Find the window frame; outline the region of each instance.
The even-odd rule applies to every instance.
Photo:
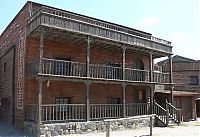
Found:
[[[199,77],[197,76],[190,76],[191,80],[190,83],[191,81],[190,85],[199,85]]]

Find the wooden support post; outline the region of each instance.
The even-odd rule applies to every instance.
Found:
[[[168,55],[169,61],[169,62],[170,76],[169,81],[171,85],[170,86],[170,102],[173,106],[173,77],[172,64],[172,59],[171,54],[169,57]]]
[[[149,81],[152,82],[153,82],[153,59],[152,52],[150,52],[149,55],[149,71],[150,69],[149,74]],[[153,103],[154,105],[153,101],[154,103],[153,95],[154,97],[154,89],[155,85],[153,84],[151,84],[150,87],[150,114],[153,114]]]
[[[42,110],[42,85],[43,81],[39,79],[38,82],[38,123],[41,124],[41,120]]]
[[[153,61],[152,52],[150,52],[149,55],[149,71],[150,69],[149,74],[149,81],[152,82],[153,82]]]
[[[108,121],[106,125],[106,137],[110,137],[110,121]]]
[[[169,122],[169,108],[166,108],[166,126],[168,126]]]
[[[90,38],[88,35],[87,39],[87,43],[86,52],[86,76],[89,77],[90,77]]]
[[[122,84],[122,94],[123,102],[122,100],[123,107],[122,105],[123,109],[123,117],[126,117],[126,88],[127,84],[123,83]]]
[[[86,121],[89,121],[90,119],[90,101],[89,97],[90,87],[91,82],[89,81],[87,81],[85,82],[86,86]]]
[[[126,58],[125,60],[126,56],[126,49],[127,47],[123,45],[122,48],[122,80],[123,80],[127,79],[125,77],[125,68],[126,68],[125,64],[126,60],[125,62]]]
[[[43,55],[44,41],[44,28],[42,28],[40,35],[40,39],[39,52],[39,73],[42,73],[42,61]]]
[[[153,116],[151,114],[150,119],[150,136],[152,136],[152,131],[153,133],[152,129],[153,131],[153,117],[152,119]]]

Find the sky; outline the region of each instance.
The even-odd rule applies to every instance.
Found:
[[[167,40],[171,41],[173,46],[173,54],[191,58],[196,60],[200,60],[200,4],[199,0],[30,0],[32,1],[55,7],[78,13],[108,21],[134,28],[143,31],[151,33],[153,36]],[[27,0],[1,0],[0,5],[0,35],[9,23],[15,16],[23,6]]]

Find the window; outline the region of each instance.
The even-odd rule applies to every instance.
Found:
[[[108,100],[108,104],[120,104],[121,103],[120,98],[109,98]]]
[[[71,100],[70,102],[70,97],[55,97],[55,104],[70,104]]]
[[[119,70],[120,64],[112,63],[108,63],[106,68],[107,74],[107,78],[110,79],[120,79],[120,68]]]
[[[135,60],[132,64],[132,68],[134,69],[132,73],[133,77],[132,75],[134,81],[144,81],[145,79],[145,75],[144,71],[140,71],[143,70],[144,70],[144,65],[142,61],[138,60],[136,62]]]
[[[58,57],[54,58],[57,60],[54,62],[54,69],[55,75],[64,75],[69,76],[70,75],[71,67],[71,59],[67,58],[63,58]]]
[[[198,76],[191,76],[191,83],[189,84],[194,85],[199,85],[199,80]]]
[[[3,72],[6,73],[7,71],[7,63],[5,61],[3,67]]]

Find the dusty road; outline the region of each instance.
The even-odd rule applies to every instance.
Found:
[[[166,137],[164,136],[171,137],[181,136],[190,137],[200,137],[200,119],[197,120],[199,121],[195,121],[185,122],[183,123],[179,126],[161,127],[154,127],[153,130],[153,136],[158,137]],[[114,131],[110,133],[110,137],[145,137],[149,136],[149,128],[141,128],[143,129],[126,130],[118,131]],[[2,122],[0,122],[0,137],[16,137],[16,136],[20,137],[31,136],[27,134],[26,134],[21,130],[20,130],[15,127]],[[66,136],[83,137],[105,137],[105,132],[102,132],[98,133],[79,134],[81,135],[74,134],[68,135]],[[60,137],[62,136],[58,136],[56,137]],[[62,137],[64,137],[63,135]]]

